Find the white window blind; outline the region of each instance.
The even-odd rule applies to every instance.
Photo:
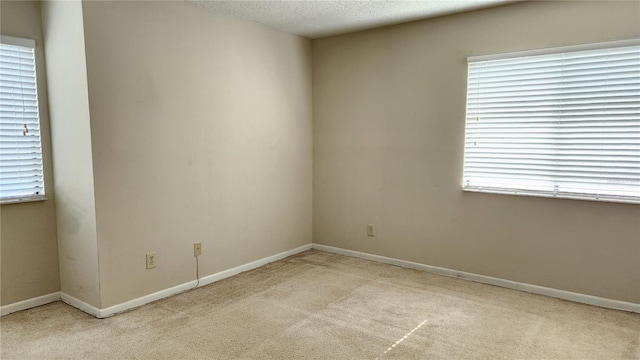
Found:
[[[469,58],[463,190],[631,202],[640,203],[640,41],[623,42],[591,45],[588,49],[536,52],[532,55],[520,54],[498,58]]]
[[[37,94],[35,60],[35,44],[33,40],[2,36],[0,40],[0,201],[4,203],[44,198],[44,187],[39,116]]]

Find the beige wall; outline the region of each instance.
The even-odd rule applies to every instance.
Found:
[[[466,88],[466,60],[468,56],[640,37],[640,2],[590,2],[529,2],[313,41],[314,183],[314,242],[464,271],[640,304],[640,206],[634,205],[461,192]],[[377,225],[377,235],[373,238],[365,236],[368,222]]]
[[[36,202],[0,205],[0,271],[1,277],[0,306],[59,291],[59,279],[56,234],[56,224],[52,170],[51,149],[46,82],[45,60],[40,15],[40,2],[22,1],[1,1],[0,6],[0,34],[33,39],[36,43],[36,62],[38,82],[40,123],[45,183],[45,190],[48,200]]]
[[[230,18],[217,16],[195,5],[182,2],[88,2],[83,3],[95,179],[102,301],[103,308],[193,280],[197,273],[192,243],[202,242],[203,253],[200,259],[200,275],[205,276],[303,245],[311,243],[312,203],[311,44],[308,40]],[[157,269],[145,270],[145,253],[157,251]]]
[[[42,20],[45,43],[50,109],[53,156],[55,179],[57,226],[61,291],[93,306],[100,307],[100,295],[93,169],[87,83],[82,14],[82,4],[78,1],[47,1],[42,3]]]

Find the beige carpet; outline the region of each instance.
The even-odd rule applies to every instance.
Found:
[[[308,251],[193,291],[188,292],[103,320],[96,319],[60,302],[2,317],[1,322],[1,359],[38,359],[61,358],[90,359],[449,359],[640,359],[640,315],[590,306],[421,272],[317,251]]]

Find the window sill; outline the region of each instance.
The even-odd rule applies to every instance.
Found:
[[[621,197],[609,196],[597,196],[588,194],[568,193],[557,193],[540,191],[524,190],[517,190],[496,188],[476,187],[467,186],[462,188],[463,191],[468,192],[477,192],[495,194],[527,196],[564,199],[581,200],[618,203],[635,204],[640,204],[640,198]]]
[[[42,195],[37,196],[22,197],[16,198],[1,199],[0,201],[0,205],[14,204],[19,203],[33,202],[44,201],[48,199],[46,196]]]

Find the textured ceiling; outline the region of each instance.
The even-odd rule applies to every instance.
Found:
[[[310,38],[316,38],[367,29],[421,19],[505,4],[522,0],[433,0],[411,1],[388,0],[366,1],[353,1],[349,0],[337,1],[313,0],[299,1],[242,1],[188,0],[215,12],[255,22],[286,32]]]

